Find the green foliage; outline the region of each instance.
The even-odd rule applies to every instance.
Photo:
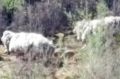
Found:
[[[92,15],[92,13],[88,13],[88,12],[84,10],[76,9],[76,12],[75,13],[69,12],[69,13],[65,11],[64,12],[69,20],[69,26],[74,26],[74,22],[82,19],[87,19],[87,20],[91,19]]]
[[[68,12],[64,11],[64,12],[71,22],[72,22],[83,19],[91,19],[92,14],[87,11],[79,9],[78,7],[76,10],[76,12],[72,13],[73,12]]]
[[[77,14],[83,19],[91,19],[92,14],[87,11],[89,10],[77,10]]]
[[[5,8],[9,10],[9,9],[18,8],[22,5],[20,4],[23,4],[23,0],[0,0],[0,5],[4,6]]]
[[[117,34],[114,36],[116,41],[119,42],[120,42],[120,34]]]
[[[104,66],[103,62],[104,62],[102,58],[103,58],[105,47],[105,31],[104,29],[100,27],[101,28],[97,28],[96,31],[96,33],[94,34],[89,35],[87,38],[86,47],[79,52],[83,52],[84,53],[86,57],[82,58],[84,61],[85,59],[84,63],[85,67],[83,69],[80,74],[81,76],[81,78],[79,79],[96,79],[99,74],[101,75],[103,73],[99,73],[103,70],[102,68],[104,67],[103,64]],[[94,74],[95,73],[97,74]]]
[[[100,1],[97,5],[97,17],[100,18],[105,16],[108,15],[109,11],[108,6],[107,8],[105,0],[100,0]]]
[[[95,54],[95,53],[99,53],[103,51],[105,40],[105,36],[104,38],[105,34],[104,29],[100,28],[98,28],[96,34],[90,35],[88,41],[88,47],[90,51],[91,49],[91,52]]]

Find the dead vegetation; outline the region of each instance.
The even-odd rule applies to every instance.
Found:
[[[56,50],[54,56],[50,59],[45,59],[38,61],[25,61],[20,59],[20,57],[13,56],[5,54],[5,49],[1,44],[0,49],[0,79],[119,79],[120,77],[120,43],[120,33],[119,22],[117,26],[111,26],[112,24],[111,23],[107,29],[108,30],[101,30],[96,33],[96,35],[92,35],[88,36],[86,43],[81,43],[81,41],[77,41],[74,34],[72,34],[72,23],[79,20],[84,19],[92,19],[106,16],[111,15],[120,15],[119,5],[120,1],[118,0],[51,0],[53,1],[47,0],[22,0],[26,2],[22,4],[22,6],[15,5],[9,4],[9,1],[13,2],[18,0],[0,0],[1,1],[8,1],[8,4],[7,2],[3,4],[0,2],[0,35],[1,37],[3,30],[7,29],[15,31],[21,31],[38,32],[50,37],[50,38],[54,39],[54,42],[56,46]],[[27,59],[28,59],[32,56],[28,56]]]
[[[74,74],[74,70],[77,70],[77,66],[78,66],[76,57],[77,53],[77,51],[73,49],[70,48],[74,48],[68,44],[69,45],[65,44],[63,45],[66,45],[66,48],[61,48],[57,48],[55,52],[54,57],[53,57],[50,59],[46,60],[46,58],[44,61],[44,59],[40,61],[36,60],[37,61],[24,61],[19,59],[19,57],[8,55],[4,52],[5,48],[1,45],[1,53],[0,55],[2,59],[0,62],[3,63],[3,65],[0,69],[2,73],[2,69],[4,69],[4,66],[8,66],[7,67],[6,69],[10,71],[8,72],[4,72],[3,76],[8,73],[9,75],[6,76],[8,77],[4,79],[30,79],[28,78],[35,79],[40,79],[38,78],[45,79],[60,79],[73,78],[73,75],[76,75],[76,71]],[[58,44],[58,47],[62,45],[60,45]],[[4,64],[5,62],[8,64]],[[71,70],[72,67],[72,72]],[[66,36],[65,38],[67,38]],[[39,76],[38,74],[39,72]],[[0,78],[2,78],[1,76]],[[30,75],[31,74],[33,75]]]

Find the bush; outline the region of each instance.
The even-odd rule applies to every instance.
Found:
[[[100,0],[97,5],[97,17],[99,18],[104,17],[109,14],[109,10],[107,6],[107,5],[104,0]]]
[[[1,5],[5,7],[8,11],[14,8],[20,8],[23,3],[23,1],[21,0],[1,0],[0,3]]]
[[[120,31],[119,25],[115,24],[111,24],[107,27],[104,26],[104,28],[98,28],[97,33],[95,35],[91,35],[86,39],[88,39],[87,42],[86,46],[81,52],[85,53],[86,55],[87,56],[81,59],[85,60],[84,65],[84,67],[80,74],[81,75],[81,79],[90,79],[92,78],[97,79],[101,78],[106,79],[118,79],[120,76],[119,77],[120,71],[119,72],[120,67],[119,65],[120,63],[117,61],[120,61],[120,55],[119,51],[120,51],[119,45],[120,45],[119,41],[119,37]],[[84,52],[83,51],[84,49]]]
[[[48,4],[48,0],[44,1],[37,1],[37,0],[33,2],[33,4],[31,4],[32,2],[32,0],[28,1],[26,1],[23,8],[19,10],[16,11],[14,16],[14,20],[9,28],[10,29],[19,31],[23,31],[36,32],[43,33],[45,35],[54,35],[54,33],[60,32],[64,32],[67,27],[68,29],[68,20],[66,16],[62,11],[61,2],[55,0],[51,1]]]

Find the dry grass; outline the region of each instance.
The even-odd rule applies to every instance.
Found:
[[[4,54],[6,49],[5,49],[3,45],[0,45],[0,55]]]
[[[120,51],[119,45],[115,40],[114,38],[108,35],[104,34],[104,32],[102,31],[97,31],[99,32],[95,35],[97,36],[92,36],[88,37],[91,38],[87,41],[86,48],[85,46],[82,50],[81,48],[81,44],[80,42],[75,40],[73,35],[71,35],[64,37],[63,41],[59,41],[63,43],[63,47],[56,51],[62,56],[60,56],[60,60],[64,61],[63,62],[63,66],[55,69],[55,67],[54,65],[51,65],[51,67],[44,67],[44,65],[38,64],[39,63],[33,65],[33,62],[27,65],[31,65],[32,66],[31,68],[33,69],[29,70],[29,67],[27,71],[23,69],[22,74],[17,75],[20,78],[17,78],[18,79],[39,79],[119,79],[120,77],[120,73],[119,69],[120,69],[119,63],[120,59],[120,55],[119,51]],[[12,73],[14,73],[19,70],[21,66],[22,68],[24,65],[17,61],[17,65],[12,64],[9,64],[10,60],[6,65],[5,62],[1,62],[4,64],[0,69],[1,73],[3,73],[4,74],[0,74],[1,79],[16,79],[17,76]],[[7,78],[2,78],[1,76],[7,75]],[[30,73],[27,72],[30,71],[31,73],[31,70],[33,71],[31,76]],[[106,41],[103,40],[104,36],[106,40]],[[15,71],[13,72],[12,68]],[[28,75],[30,76],[28,78],[27,75]],[[54,71],[52,70],[54,69],[56,70]],[[8,69],[7,70],[3,70],[6,69]],[[4,73],[2,72],[5,71]],[[52,71],[54,72],[50,72],[51,71]],[[8,72],[6,71],[8,70]]]

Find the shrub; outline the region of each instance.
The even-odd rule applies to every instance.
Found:
[[[23,5],[23,0],[1,0],[0,3],[2,6],[6,7],[7,11],[8,10],[15,8],[20,8],[21,6],[22,3]]]
[[[119,77],[120,71],[119,72],[120,67],[119,65],[120,63],[118,61],[120,60],[120,56],[119,51],[120,51],[119,47],[120,43],[118,42],[119,40],[119,34],[120,32],[119,25],[110,24],[108,27],[104,26],[104,28],[98,28],[97,33],[95,35],[91,35],[86,39],[88,39],[87,42],[86,47],[83,49],[85,54],[87,54],[85,58],[82,59],[87,60],[84,63],[84,67],[80,74],[81,75],[82,73],[82,75],[81,79],[83,78],[86,79],[90,79],[92,78],[97,79],[101,78],[106,79],[118,79],[120,76]]]
[[[107,6],[107,5],[104,0],[100,0],[97,5],[97,17],[99,18],[104,17],[109,14],[109,10]]]

